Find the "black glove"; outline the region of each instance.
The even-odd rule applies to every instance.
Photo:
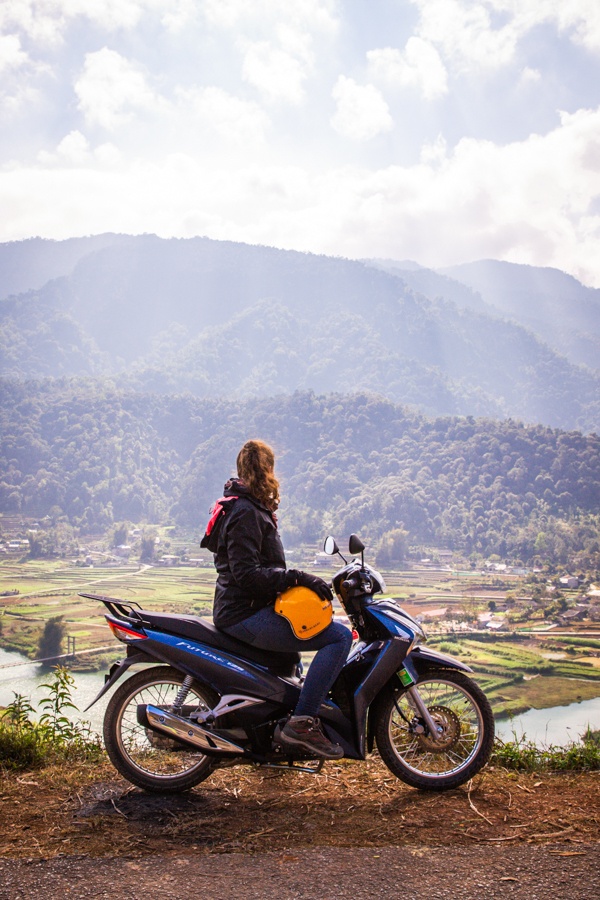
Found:
[[[333,595],[329,585],[321,578],[300,570],[288,570],[286,574],[286,587],[302,586],[308,588],[316,593],[321,599],[332,601]]]

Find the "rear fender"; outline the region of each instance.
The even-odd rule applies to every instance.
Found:
[[[84,712],[88,710],[103,696],[107,693],[110,689],[123,675],[133,664],[157,662],[143,652],[133,652],[130,656],[128,651],[128,656],[112,665],[109,671],[105,676],[105,684],[97,695],[85,709]]]

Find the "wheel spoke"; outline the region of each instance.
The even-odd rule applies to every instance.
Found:
[[[411,733],[410,722],[418,716],[408,694],[396,698],[390,719],[389,735],[395,752],[404,765],[417,774],[443,777],[466,767],[479,748],[482,739],[483,725],[477,703],[464,689],[440,676],[420,683],[417,688],[426,706],[442,730],[439,741],[433,741],[430,736]]]
[[[141,772],[156,777],[170,778],[187,773],[200,765],[206,758],[202,753],[191,748],[186,748],[166,735],[162,735],[140,725],[137,719],[137,706],[149,704],[167,708],[171,707],[181,684],[176,681],[162,680],[153,684],[147,685],[133,692],[123,707],[118,725],[118,739],[123,753],[134,767]],[[197,704],[206,709],[208,705],[198,691],[192,688],[188,695],[193,704]]]

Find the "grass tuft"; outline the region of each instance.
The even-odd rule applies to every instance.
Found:
[[[539,746],[527,739],[525,734],[520,739],[514,734],[514,740],[505,742],[497,738],[495,744],[491,762],[508,769],[531,772],[538,771],[556,772],[600,770],[600,731],[588,730],[578,742],[572,742],[564,747],[552,745]]]

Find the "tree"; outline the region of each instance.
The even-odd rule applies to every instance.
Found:
[[[388,566],[402,563],[406,557],[408,552],[408,533],[405,529],[399,528],[388,531],[383,537],[376,558],[376,564],[382,566]]]
[[[46,549],[41,535],[37,532],[30,532],[26,535],[29,543],[29,556],[33,559],[37,559],[41,558],[45,555]]]
[[[63,642],[66,630],[66,626],[61,615],[49,619],[46,623],[38,645],[38,658],[49,662],[63,653]]]
[[[143,532],[141,539],[140,562],[151,562],[154,557],[156,540],[156,534],[154,530]]]
[[[118,547],[127,543],[128,534],[129,530],[128,525],[125,521],[120,524],[116,524],[114,527],[111,542],[111,547]]]

